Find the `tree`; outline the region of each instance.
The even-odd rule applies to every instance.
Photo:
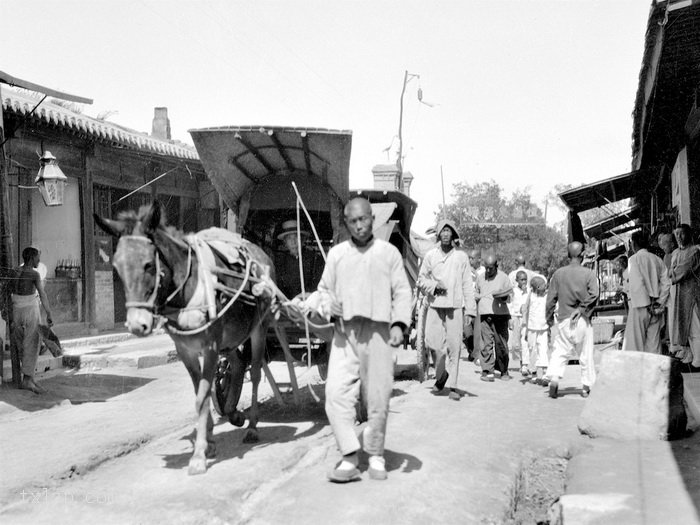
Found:
[[[559,267],[566,263],[566,240],[561,233],[545,224],[542,209],[533,202],[528,189],[517,190],[509,197],[504,196],[502,188],[494,181],[473,184],[458,183],[453,186],[454,202],[435,213],[439,217],[444,215],[456,224],[463,246],[467,249],[479,249],[483,252],[492,252],[499,258],[501,270],[509,271],[517,267],[516,257],[521,254],[525,257],[530,267],[548,277]]]

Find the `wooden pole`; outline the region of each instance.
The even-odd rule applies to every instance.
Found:
[[[8,169],[5,157],[5,140],[3,110],[1,102],[2,98],[0,86],[0,144],[4,144],[0,148],[0,271],[3,276],[11,275],[15,264],[14,251],[10,218]],[[12,376],[14,384],[18,387],[21,380],[19,354],[12,336],[12,312],[11,297],[7,287],[11,281],[3,280],[2,285],[2,294],[0,294],[0,300],[4,302],[2,309],[6,312],[6,332],[5,336],[9,341],[12,369]],[[3,363],[0,358],[0,371],[3,381],[5,380]],[[4,358],[4,342],[1,356]]]
[[[441,178],[442,202],[443,208],[443,219],[447,218],[446,210],[446,206],[444,188],[443,166],[442,165],[440,166]]]
[[[400,105],[399,124],[398,135],[399,145],[397,161],[396,162],[398,174],[397,186],[399,191],[403,192],[404,187],[403,178],[403,158],[402,160],[403,152],[402,127],[403,117],[403,104],[408,78],[408,72],[406,69],[405,72],[402,89],[400,100]]]

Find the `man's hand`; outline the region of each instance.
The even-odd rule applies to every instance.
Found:
[[[581,316],[581,312],[580,309],[575,309],[570,318],[570,330],[574,330]]]
[[[338,318],[342,318],[343,314],[342,303],[338,302],[337,300],[333,299],[330,304],[331,314],[334,317]]]
[[[403,341],[404,337],[403,331],[400,326],[396,326],[391,327],[390,332],[389,342],[390,346],[395,347],[400,346]]]
[[[466,315],[465,313],[464,318],[464,323],[462,323],[466,326],[471,326],[473,323],[475,318],[471,315]]]
[[[47,324],[50,328],[53,324],[53,322],[51,314],[47,314],[46,318],[47,320]]]

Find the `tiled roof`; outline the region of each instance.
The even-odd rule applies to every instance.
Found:
[[[105,141],[116,142],[128,148],[181,158],[198,160],[199,158],[195,148],[182,143],[155,138],[146,134],[124,128],[116,124],[84,115],[53,103],[48,99],[43,101],[33,114],[31,118],[39,119],[48,124],[60,126],[71,130],[85,133],[99,141]],[[21,115],[28,115],[40,99],[28,94],[4,87],[1,92],[3,110]]]

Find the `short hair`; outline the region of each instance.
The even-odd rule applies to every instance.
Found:
[[[518,270],[516,274],[516,279],[520,278],[522,276],[526,278],[527,278],[527,274],[525,271],[521,270]]]
[[[22,256],[24,263],[29,263],[32,258],[38,255],[39,255],[39,251],[37,248],[31,247],[27,247],[22,251]]]
[[[368,199],[362,196],[358,196],[351,199],[347,202],[344,208],[344,215],[346,218],[349,214],[351,207],[356,204],[361,204],[362,206],[366,206],[366,208],[372,215],[372,210],[371,205]]]
[[[637,231],[631,234],[631,241],[637,246],[641,249],[646,249],[649,245],[649,240],[647,235],[640,231]]]

